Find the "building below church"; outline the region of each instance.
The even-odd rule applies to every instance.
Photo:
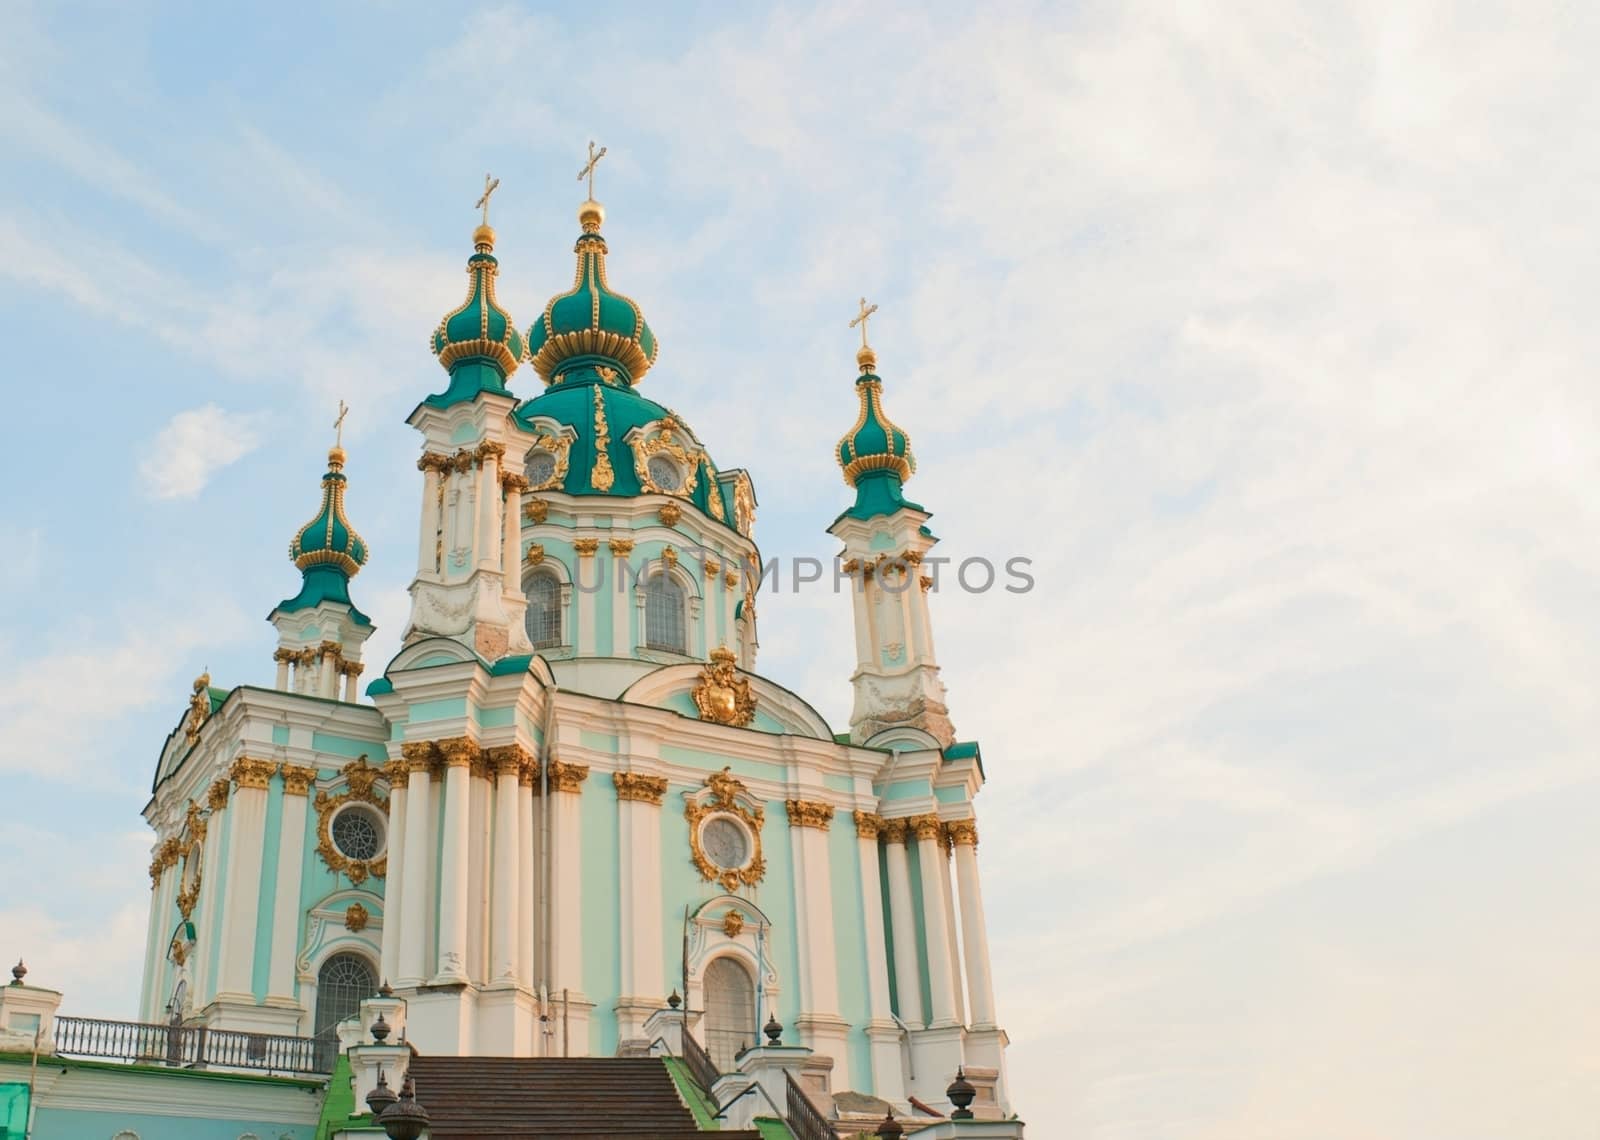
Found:
[[[58,1017],[50,991],[19,983],[0,992],[0,1084],[31,1070],[36,1137],[304,1139],[381,1134],[365,1110],[367,1095],[414,1078],[417,1101],[436,1104],[435,1135],[465,1135],[461,1105],[526,1095],[527,1112],[567,1088],[593,1122],[634,1094],[677,1104],[696,1131],[732,1096],[723,1125],[808,1138],[869,1132],[890,1112],[924,1136],[1021,1136],[1010,1101],[981,894],[975,799],[986,777],[979,747],[954,733],[932,638],[929,513],[903,494],[915,466],[908,435],[890,420],[862,306],[852,425],[833,451],[851,493],[831,525],[854,612],[851,724],[837,734],[805,699],[757,672],[760,569],[754,481],[744,468],[720,466],[684,418],[640,389],[659,352],[639,305],[609,284],[603,207],[581,204],[573,280],[523,332],[496,300],[495,234],[485,221],[473,234],[465,300],[441,320],[430,341],[448,380],[408,416],[418,433],[416,566],[402,650],[362,687],[371,624],[350,589],[370,553],[346,513],[362,484],[396,486],[331,449],[313,516],[289,541],[301,585],[268,616],[277,634],[268,684],[219,686],[203,675],[160,754],[144,815],[156,834],[138,1023]],[[676,1135],[657,1116],[612,1122],[632,1135]],[[525,1135],[566,1135],[555,1116]]]

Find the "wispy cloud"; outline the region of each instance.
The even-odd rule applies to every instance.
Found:
[[[159,499],[192,499],[200,493],[215,473],[240,459],[260,445],[262,418],[259,414],[228,412],[213,403],[176,414],[161,430],[148,446],[139,466],[139,473],[149,494]]]

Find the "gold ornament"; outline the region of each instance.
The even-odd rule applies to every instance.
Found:
[[[344,767],[342,774],[347,784],[348,791],[332,796],[319,790],[312,803],[317,813],[318,854],[331,871],[344,874],[356,886],[365,881],[369,874],[382,877],[386,874],[387,853],[378,859],[367,861],[350,859],[338,850],[332,839],[331,825],[334,814],[345,804],[354,801],[370,804],[380,812],[388,814],[388,800],[375,790],[376,779],[387,769],[368,767],[364,754]],[[421,748],[432,749],[432,744],[422,743],[419,749],[411,743],[402,746],[410,763],[413,756],[422,758]]]
[[[594,556],[598,549],[600,539],[593,537],[579,538],[573,540],[573,547],[579,558],[586,558]]]
[[[722,927],[724,933],[729,939],[737,938],[743,930],[744,924],[744,916],[736,909],[730,909],[724,916]]]
[[[785,802],[790,828],[814,828],[827,831],[835,812],[834,806],[822,802],[790,799]]]
[[[970,845],[975,851],[978,844],[978,836],[975,820],[970,819],[952,820],[945,825],[945,834],[947,845],[951,846],[960,845]]]
[[[185,740],[191,747],[198,741],[202,725],[211,716],[211,708],[209,692],[210,677],[208,673],[202,673],[193,683],[185,725]]]
[[[345,913],[344,923],[347,929],[353,932],[360,932],[366,928],[370,920],[370,913],[360,902],[350,904]]]
[[[526,503],[523,509],[524,517],[531,523],[536,525],[544,523],[548,516],[549,505],[546,500],[535,499]]]
[[[609,540],[608,546],[612,556],[624,558],[631,553],[634,547],[634,540],[627,538],[614,538]]]
[[[875,813],[857,810],[852,813],[856,826],[858,837],[865,839],[876,839],[883,834],[885,826],[885,820]]]
[[[680,507],[675,503],[670,502],[662,505],[658,511],[658,519],[661,524],[670,527],[674,526],[680,521],[682,512]]]
[[[595,385],[593,390],[595,439],[594,444],[596,457],[591,474],[591,486],[596,490],[607,493],[614,484],[615,477],[608,453],[610,438],[600,385]]]
[[[751,692],[748,679],[740,675],[735,667],[735,654],[724,646],[712,651],[709,664],[703,667],[699,681],[692,691],[692,697],[702,719],[733,726],[748,726],[754,718],[757,700]]]
[[[763,880],[765,872],[765,860],[762,852],[761,831],[764,821],[764,809],[759,806],[752,809],[739,802],[739,797],[749,795],[745,785],[731,774],[731,769],[726,767],[706,779],[711,795],[702,799],[690,799],[686,802],[685,815],[689,823],[692,861],[704,880],[719,882],[725,891],[732,892],[742,885],[749,886]],[[750,859],[741,869],[723,869],[711,861],[704,851],[701,840],[702,822],[716,815],[730,815],[742,820],[753,838],[753,851]]]
[[[537,543],[531,543],[526,553],[526,561],[531,565],[537,566],[543,562],[546,553],[543,544]]]
[[[587,779],[590,767],[556,760],[551,760],[548,767],[548,782],[552,791],[577,794],[581,793],[583,781]]]
[[[635,801],[658,805],[662,802],[668,783],[666,778],[626,772],[618,772],[612,775],[619,801]]]
[[[277,765],[269,760],[241,757],[234,762],[229,771],[229,776],[240,789],[254,789],[265,790],[269,785],[271,777],[277,770]]]
[[[313,767],[285,764],[281,768],[284,784],[284,795],[307,795],[311,786],[317,778],[317,770]]]
[[[930,813],[911,817],[906,821],[918,840],[940,840],[942,833],[942,826],[938,816]]]

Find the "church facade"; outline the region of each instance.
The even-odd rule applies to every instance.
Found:
[[[161,753],[146,816],[155,833],[140,1020],[315,1038],[337,1054],[339,1027],[385,982],[406,1006],[406,1039],[424,1056],[648,1055],[677,1017],[725,1073],[770,1025],[806,1054],[807,1087],[822,1098],[848,1092],[950,1110],[945,1090],[960,1069],[977,1088],[980,1114],[1011,1116],[980,884],[975,798],[985,779],[978,745],[956,739],[939,676],[923,559],[935,542],[927,512],[903,494],[915,466],[907,434],[889,420],[863,313],[853,423],[834,452],[850,493],[833,525],[854,614],[853,709],[848,731],[836,734],[808,702],[757,672],[760,569],[754,482],[743,468],[720,466],[684,419],[640,390],[658,347],[639,305],[610,286],[601,205],[581,205],[573,280],[523,332],[496,300],[495,234],[485,221],[474,233],[465,300],[439,323],[431,344],[449,379],[410,413],[421,444],[413,485],[419,516],[410,612],[400,653],[372,677],[362,649],[374,628],[350,592],[369,551],[347,517],[348,455],[331,450],[316,512],[289,544],[302,586],[274,609],[273,684],[217,687],[203,676]]]

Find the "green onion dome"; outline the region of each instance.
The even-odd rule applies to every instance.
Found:
[[[354,530],[345,514],[344,497],[347,479],[342,470],[347,454],[337,445],[328,452],[328,469],[322,480],[323,498],[317,514],[295,534],[289,545],[289,557],[302,572],[303,584],[298,596],[280,603],[278,609],[286,611],[308,608],[324,600],[349,605],[357,622],[368,625],[366,617],[355,610],[348,593],[348,580],[356,574],[368,559],[368,546]]]
[[[524,342],[511,317],[497,302],[494,285],[499,263],[492,253],[495,236],[493,228],[482,224],[473,233],[475,252],[467,261],[469,284],[466,300],[443,318],[431,337],[431,349],[453,378],[462,366],[472,365],[492,369],[498,377],[484,377],[488,387],[503,389],[503,381],[515,371],[524,355]]]
[[[323,499],[319,513],[296,533],[290,545],[289,557],[302,572],[317,565],[330,565],[338,568],[347,576],[354,576],[369,557],[366,544],[350,525],[344,510],[344,492],[347,480],[342,471],[346,456],[342,448],[334,447],[328,453],[329,469],[322,479]]]
[[[558,383],[563,373],[574,364],[615,370],[627,384],[636,384],[655,362],[659,346],[636,302],[610,288],[606,274],[607,245],[600,231],[605,209],[597,202],[588,199],[580,206],[578,215],[582,231],[575,246],[576,270],[573,288],[550,299],[542,316],[527,332],[527,349],[536,373],[548,384]]]
[[[838,445],[838,458],[847,485],[858,486],[861,478],[876,472],[889,472],[904,484],[915,470],[915,460],[910,448],[909,437],[887,417],[882,405],[882,380],[875,373],[876,359],[872,348],[864,347],[856,354],[861,373],[856,383],[859,407],[856,423],[841,439]]]

